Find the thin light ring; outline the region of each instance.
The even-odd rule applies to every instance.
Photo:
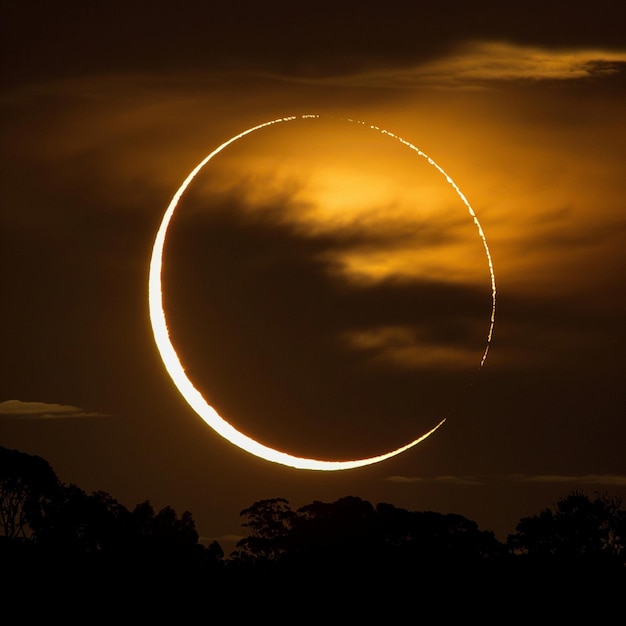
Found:
[[[333,471],[359,468],[377,463],[398,455],[418,444],[432,434],[445,422],[445,418],[423,435],[398,449],[372,457],[354,460],[341,460],[331,461],[298,457],[266,446],[239,431],[223,418],[207,402],[189,379],[170,339],[163,305],[162,278],[163,254],[167,230],[182,196],[195,177],[210,160],[234,142],[258,130],[280,123],[309,118],[320,118],[317,114],[281,118],[260,124],[240,133],[223,143],[200,162],[187,177],[174,195],[163,217],[154,242],[149,271],[149,312],[155,341],[166,369],[181,394],[199,416],[220,435],[233,444],[253,455],[272,462],[298,469]],[[468,209],[477,227],[485,248],[491,276],[492,292],[492,310],[486,348],[480,364],[482,366],[487,356],[495,320],[495,280],[491,258],[483,231],[470,204],[446,172],[429,157],[412,144],[387,131],[375,126],[369,127],[392,137],[414,150],[445,176],[446,180],[454,189]],[[348,118],[349,123],[365,124]]]

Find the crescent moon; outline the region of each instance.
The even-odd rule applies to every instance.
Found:
[[[332,461],[298,457],[262,444],[236,429],[210,406],[188,377],[170,338],[163,304],[162,281],[163,254],[168,228],[182,196],[200,170],[225,148],[247,135],[272,125],[307,118],[319,118],[319,115],[304,115],[280,118],[260,124],[242,132],[223,143],[200,162],[187,177],[174,195],[164,214],[154,242],[149,269],[149,313],[155,341],[166,370],[181,394],[194,411],[216,432],[231,443],[249,453],[265,460],[297,469],[331,471],[354,469],[378,463],[403,453],[424,440],[443,425],[445,417],[430,430],[416,439],[397,449],[376,456],[354,460],[338,460]],[[455,190],[468,209],[477,227],[485,248],[491,276],[492,290],[492,312],[486,347],[480,365],[484,363],[490,343],[495,317],[495,280],[491,258],[484,234],[472,208],[451,178],[433,160],[412,144],[387,131],[375,126],[369,128],[391,136],[415,151],[443,174],[448,182]],[[352,123],[365,124],[348,119]]]

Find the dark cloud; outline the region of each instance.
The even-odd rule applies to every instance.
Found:
[[[190,377],[204,390],[209,401],[241,425],[244,432],[271,437],[294,446],[352,452],[349,442],[356,427],[361,441],[368,441],[365,432],[375,433],[381,429],[381,419],[395,426],[374,439],[379,449],[394,442],[403,443],[429,428],[449,405],[448,389],[459,390],[478,368],[485,341],[490,304],[490,291],[456,284],[390,279],[365,288],[338,280],[323,254],[346,243],[341,236],[303,236],[292,226],[242,219],[236,205],[230,204],[216,215],[185,220],[184,216],[174,223],[166,249],[164,278],[165,302],[171,334]],[[459,371],[446,365],[434,369],[431,363],[403,366],[376,359],[377,346],[356,350],[346,342],[346,333],[405,326],[414,330],[422,352],[449,345],[472,356]]]

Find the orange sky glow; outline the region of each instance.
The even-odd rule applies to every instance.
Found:
[[[529,0],[500,7],[406,3],[377,16],[332,3],[332,22],[319,12],[276,12],[251,2],[246,12],[222,6],[181,11],[158,1],[152,13],[110,3],[72,11],[43,3],[36,15],[22,2],[7,8],[0,39],[7,67],[1,95],[3,164],[0,261],[3,273],[3,369],[0,378],[0,444],[45,456],[61,477],[88,490],[104,489],[128,505],[145,500],[193,512],[203,537],[217,538],[238,532],[238,512],[260,497],[287,497],[294,505],[352,495],[414,509],[456,511],[506,534],[516,519],[583,485],[622,489],[626,483],[623,372],[626,246],[624,167],[626,160],[624,6],[603,0],[587,8]],[[261,129],[224,148],[196,177],[179,204],[164,250],[163,299],[168,328],[183,370],[208,404],[235,429],[262,445],[308,460],[362,459],[400,448],[446,421],[419,445],[380,463],[347,472],[297,472],[244,451],[213,431],[184,400],[163,365],[150,320],[148,285],[152,248],[164,213],[183,180],[210,152],[248,128],[289,116],[298,120]],[[371,125],[408,141],[445,170],[468,202],[419,154]],[[496,321],[492,331],[493,290],[497,286]]]

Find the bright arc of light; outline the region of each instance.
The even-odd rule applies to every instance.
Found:
[[[341,460],[331,461],[298,457],[262,444],[239,431],[217,413],[190,381],[170,339],[163,303],[162,278],[163,254],[167,230],[182,196],[195,177],[209,161],[228,146],[249,134],[272,125],[298,119],[319,118],[319,115],[301,115],[280,118],[260,124],[242,132],[223,143],[200,162],[187,177],[174,195],[163,217],[154,242],[149,271],[149,312],[155,341],[166,369],[184,399],[209,426],[228,441],[251,454],[266,460],[298,469],[333,471],[359,468],[381,462],[405,452],[431,435],[445,422],[445,418],[425,434],[401,447],[381,455],[355,460]],[[495,281],[491,259],[484,234],[472,208],[451,178],[429,157],[412,144],[389,132],[374,126],[369,127],[397,139],[415,151],[443,174],[467,207],[478,229],[486,251],[491,275],[493,305],[487,347],[481,361],[481,367],[486,357],[495,319]]]

